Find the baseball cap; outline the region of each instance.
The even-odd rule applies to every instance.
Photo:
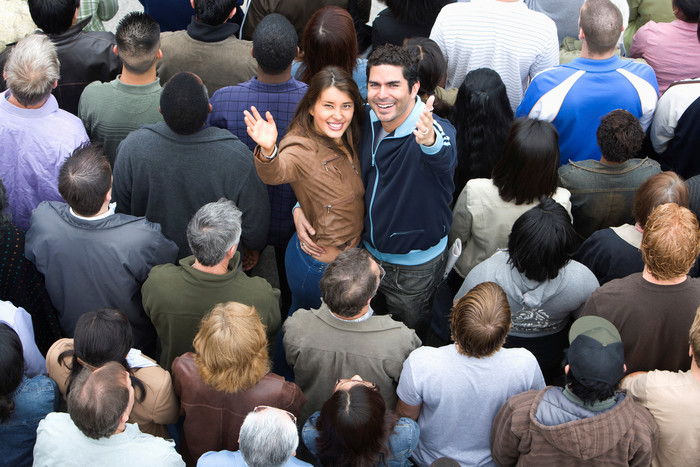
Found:
[[[575,379],[580,383],[588,387],[596,383],[604,383],[615,387],[624,374],[624,347],[618,330],[612,323],[602,317],[594,316],[585,316],[575,321],[569,332],[569,339],[570,345],[567,355],[569,365]]]

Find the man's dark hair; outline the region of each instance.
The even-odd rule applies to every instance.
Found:
[[[431,28],[443,7],[454,0],[383,0],[394,17],[400,21],[412,25],[425,25]]]
[[[215,26],[222,24],[226,22],[233,9],[237,4],[236,0],[195,0],[194,3],[195,14],[197,20],[208,25]]]
[[[35,24],[44,32],[48,34],[59,34],[65,32],[71,27],[76,10],[80,4],[79,0],[28,0],[28,4],[31,17]]]
[[[645,134],[637,118],[626,110],[618,109],[612,111],[603,118],[596,133],[598,145],[604,158],[608,161],[618,163],[624,162],[638,155],[643,143]]]
[[[261,69],[266,73],[271,74],[279,74],[285,71],[289,67],[296,55],[298,38],[295,29],[288,19],[278,13],[274,13],[264,17],[262,21],[257,25],[253,34],[253,55]]]
[[[116,30],[116,41],[119,57],[125,69],[133,73],[142,74],[149,70],[155,61],[160,44],[160,26],[152,17],[142,12],[133,12],[126,15],[119,23]]]
[[[125,378],[126,372],[123,366],[116,362],[109,362],[94,371],[88,368],[84,368],[73,381],[71,390],[67,397],[68,412],[76,427],[87,437],[97,439],[111,436],[117,429],[129,403],[129,391],[126,384],[131,384],[128,378]]]
[[[11,417],[15,407],[14,396],[15,391],[22,381],[24,373],[24,366],[23,347],[20,339],[16,332],[6,323],[0,321],[0,373],[2,376],[0,379],[0,423],[8,422]]]
[[[171,130],[180,135],[190,135],[195,133],[203,127],[209,112],[209,101],[206,87],[197,75],[187,72],[178,72],[163,87],[160,100],[160,109],[165,122]]]
[[[370,75],[370,71],[373,66],[386,65],[391,65],[401,67],[403,76],[408,82],[409,89],[411,89],[415,83],[419,81],[419,67],[417,59],[410,54],[410,52],[403,47],[391,44],[387,44],[378,48],[373,51],[368,60],[366,69],[368,80]]]
[[[571,369],[565,374],[565,383],[568,388],[587,405],[591,405],[596,402],[608,400],[615,395],[616,387],[603,382],[592,382],[587,386],[584,385],[577,381]]]
[[[603,54],[608,53],[614,50],[619,40],[620,35],[622,31],[622,15],[618,7],[608,0],[586,0],[580,11],[579,25],[584,34],[584,40],[589,51],[595,54]]]
[[[108,160],[101,146],[97,144],[82,143],[66,160],[60,170],[58,180],[58,189],[60,194],[76,214],[87,217],[97,214],[104,203],[105,198],[111,187],[112,181],[112,171]]]
[[[571,259],[579,244],[579,238],[571,223],[571,219],[565,208],[550,198],[546,200],[522,214],[514,223],[510,234],[508,243],[509,263],[530,280],[542,282],[556,278],[560,271]]]
[[[375,293],[379,284],[378,279],[372,272],[371,266],[374,261],[366,250],[357,248],[351,248],[342,253],[328,265],[320,281],[320,287],[323,300],[328,306],[332,312],[341,317],[348,318],[357,315]]]

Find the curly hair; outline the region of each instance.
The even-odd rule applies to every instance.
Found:
[[[677,278],[688,273],[700,253],[700,228],[695,214],[691,211],[674,203],[668,203],[656,207],[649,217],[645,225],[640,248],[643,261],[651,275],[657,280],[667,280]]]
[[[638,119],[626,110],[618,109],[607,114],[602,120],[596,133],[598,145],[605,160],[615,163],[620,163],[628,160],[636,156],[641,149],[645,134]]]

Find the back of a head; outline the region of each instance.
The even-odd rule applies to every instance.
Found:
[[[645,265],[651,275],[657,280],[669,280],[685,276],[695,262],[700,251],[700,230],[695,214],[691,211],[674,203],[659,205],[649,216],[645,225],[640,248]]]
[[[404,46],[419,64],[419,78],[420,84],[419,95],[430,95],[434,93],[436,87],[440,85],[446,73],[447,65],[443,55],[439,47],[433,40],[423,37],[408,38],[404,42]]]
[[[60,170],[58,180],[58,189],[60,194],[76,214],[87,217],[96,215],[104,203],[112,183],[112,171],[108,160],[101,146],[97,144],[83,143],[66,160]]]
[[[316,442],[317,456],[323,466],[366,467],[377,465],[378,456],[392,428],[391,417],[387,417],[385,401],[379,391],[363,385],[355,385],[346,390],[338,389],[332,395],[322,406],[316,425],[319,434]]]
[[[497,72],[487,68],[479,68],[468,73],[460,87],[452,111],[451,120],[456,129],[458,156],[459,160],[455,175],[456,189],[460,191],[471,178],[490,178],[493,168],[500,157],[514,117],[507,94],[505,85]]]
[[[194,4],[195,16],[197,20],[207,25],[216,26],[226,22],[233,9],[237,4],[236,0],[194,0]]]
[[[696,312],[695,317],[690,329],[689,336],[690,347],[691,347],[693,354],[692,356],[696,366],[700,367],[700,306]]]
[[[160,44],[160,26],[152,17],[142,12],[133,12],[126,15],[119,23],[116,30],[116,40],[119,57],[125,69],[136,74],[144,74],[152,67],[156,60]]]
[[[348,11],[338,6],[327,6],[318,10],[312,16],[304,29],[301,42],[303,54],[302,58],[304,66],[300,77],[301,81],[308,83],[313,75],[326,66],[337,66],[343,69],[351,75],[355,66],[358,53],[357,39],[353,19]]]
[[[28,0],[29,11],[33,21],[42,31],[48,34],[60,34],[66,31],[71,27],[76,11],[80,4],[80,0]]]
[[[12,415],[15,406],[13,397],[15,391],[21,382],[24,374],[24,366],[23,349],[21,341],[18,335],[10,326],[3,322],[0,322],[0,376],[0,415],[0,424],[7,422]]]
[[[700,3],[696,0],[673,0],[672,5],[676,7],[680,11],[684,17],[684,21],[691,23],[697,23],[699,19],[700,13]]]
[[[252,412],[247,415],[241,427],[239,437],[239,449],[247,466],[252,467],[283,467],[290,459],[298,446],[298,436],[296,424],[284,411],[273,409],[266,409],[256,412]]]
[[[33,34],[21,40],[11,50],[4,69],[8,89],[14,98],[25,107],[37,104],[45,100],[50,94],[54,84],[60,77],[58,60],[55,47],[48,37],[42,34]]]
[[[164,120],[168,127],[174,132],[181,135],[192,135],[201,129],[206,121],[210,109],[208,95],[206,87],[197,75],[187,72],[178,72],[163,87],[160,100],[160,109]]]
[[[500,286],[492,282],[486,282],[477,285],[455,303],[452,309],[450,319],[450,327],[453,338],[458,346],[459,352],[464,355],[477,358],[488,357],[499,351],[504,343],[511,326],[511,316],[509,304],[505,293]]]
[[[688,207],[690,196],[688,188],[682,178],[672,171],[667,171],[647,178],[638,188],[633,199],[632,213],[635,220],[642,229],[645,225],[650,214],[657,206],[668,203],[674,203],[684,207]]]
[[[559,157],[558,132],[551,123],[541,120],[525,118],[517,118],[512,124],[503,153],[494,167],[492,175],[493,183],[498,187],[499,195],[505,202],[514,202],[518,205],[532,203],[543,197],[551,197],[557,190]]]
[[[576,320],[572,325],[569,331],[569,341],[570,345],[567,351],[567,358],[569,370],[566,376],[567,387],[587,405],[591,405],[598,401],[603,401],[614,396],[617,387],[624,374],[624,345],[621,339],[619,332],[611,322],[599,316],[585,316]]]
[[[619,9],[609,0],[586,0],[580,11],[579,25],[584,34],[584,40],[589,51],[595,54],[604,54],[612,52],[615,48],[622,32],[622,15]]]
[[[387,43],[386,45],[376,48],[369,56],[366,69],[368,79],[369,79],[371,68],[375,66],[388,65],[402,67],[402,76],[408,81],[409,91],[415,83],[419,81],[419,64],[417,58],[412,56],[406,48]]]
[[[556,278],[561,270],[570,260],[578,249],[578,236],[574,229],[570,217],[565,208],[553,200],[549,198],[522,214],[514,223],[510,234],[508,244],[509,262],[522,274],[532,281],[542,282]]]
[[[205,266],[213,266],[220,263],[231,248],[239,243],[242,229],[241,224],[242,214],[233,201],[222,198],[217,201],[206,204],[197,211],[188,224],[187,229],[187,237],[190,248],[198,262]]]
[[[287,18],[277,13],[273,13],[264,17],[261,22],[257,25],[253,34],[253,55],[263,72],[274,75],[280,74],[285,71],[291,64],[297,53],[297,48],[298,38],[294,27]]]
[[[193,342],[196,353],[195,359],[200,376],[205,383],[219,391],[230,393],[249,389],[259,382],[269,370],[267,346],[267,340],[264,327],[254,307],[232,302],[217,305],[202,320]]]
[[[645,134],[638,119],[628,111],[620,109],[612,111],[603,118],[596,133],[598,145],[605,160],[615,163],[621,163],[637,156],[641,149]]]
[[[372,265],[374,261],[366,250],[358,248],[351,248],[342,253],[328,265],[320,281],[321,296],[332,312],[342,317],[349,318],[357,315],[360,311],[374,295],[379,284],[378,277],[372,272]]]
[[[108,362],[103,366],[93,371],[87,368],[83,369],[74,380],[72,389],[67,397],[68,412],[74,423],[83,434],[89,438],[98,439],[111,436],[119,426],[121,419],[129,404],[130,394],[127,384],[131,384],[124,367],[115,362]]]

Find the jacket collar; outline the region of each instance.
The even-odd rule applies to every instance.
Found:
[[[394,132],[389,134],[393,137],[402,138],[411,135],[419,118],[421,113],[425,107],[425,105],[417,95],[413,109],[404,121]],[[375,112],[370,108],[370,121],[373,126],[379,121]]]
[[[227,23],[229,22],[214,26],[206,24],[197,20],[193,16],[190,23],[187,27],[186,31],[189,36],[196,40],[204,42],[220,42],[236,34],[239,28],[235,23]]]
[[[73,25],[66,31],[62,33],[58,34],[48,34],[48,37],[54,42],[58,42],[68,40],[81,33],[91,20],[93,16],[89,16]]]

